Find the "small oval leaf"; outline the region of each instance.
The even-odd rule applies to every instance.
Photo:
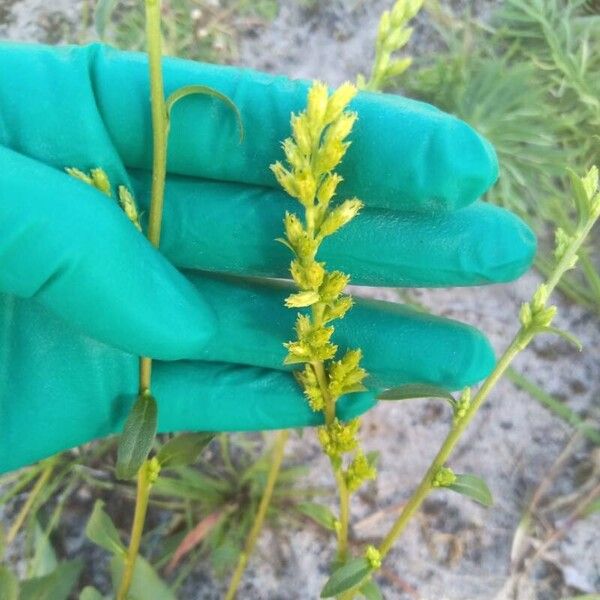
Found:
[[[493,497],[485,481],[477,476],[469,474],[456,474],[456,479],[453,484],[447,486],[447,488],[471,498],[484,506],[489,507],[493,506]]]
[[[119,441],[116,470],[116,476],[120,479],[130,479],[134,478],[151,450],[157,427],[157,405],[153,396],[147,392],[140,395],[133,406],[125,424],[124,429]]]
[[[321,598],[327,598],[334,597],[344,592],[360,585],[363,581],[371,572],[371,568],[366,558],[356,558],[351,560],[335,570],[325,585],[321,593]]]
[[[106,550],[112,554],[125,554],[126,550],[121,540],[118,532],[110,517],[104,510],[104,502],[101,500],[96,500],[94,507],[85,529],[86,536],[93,542]]]
[[[162,467],[170,467],[185,466],[193,464],[198,458],[202,452],[214,437],[215,433],[202,433],[182,433],[171,439],[163,445],[157,455],[157,459]]]
[[[318,524],[327,529],[333,531],[335,530],[335,525],[336,519],[335,517],[328,507],[315,503],[309,502],[305,502],[298,505],[297,508],[300,512],[308,517]]]
[[[389,389],[380,394],[377,399],[389,401],[422,398],[441,398],[449,401],[452,406],[456,403],[452,394],[447,390],[440,387],[427,384],[407,384]]]

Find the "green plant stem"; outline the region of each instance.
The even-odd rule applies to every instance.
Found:
[[[153,141],[153,153],[151,199],[147,235],[148,239],[155,247],[159,246],[161,232],[166,172],[167,139],[168,131],[168,119],[165,101],[162,65],[161,6],[160,0],[146,0],[146,30],[150,76],[151,110]],[[139,394],[150,391],[152,363],[150,358],[142,357],[140,361],[140,379]]]
[[[131,533],[129,546],[124,561],[124,569],[123,574],[115,600],[127,600],[130,587],[132,582],[135,565],[137,559],[146,516],[151,486],[149,475],[149,464],[146,460],[138,472],[137,483],[137,490],[134,517]]]
[[[460,439],[462,434],[471,422],[481,406],[497,383],[507,370],[514,359],[531,341],[536,335],[535,331],[522,326],[519,330],[506,350],[499,360],[495,368],[482,385],[473,399],[465,415],[454,424],[418,487],[408,501],[400,515],[387,534],[379,548],[382,558],[386,556],[397,539],[404,530],[414,513],[418,510],[425,499],[433,488],[433,479],[439,468],[444,465]],[[572,262],[598,218],[597,214],[588,220],[586,224],[578,231],[576,239],[570,244],[550,275],[546,283],[547,298],[550,296],[562,277],[572,266]]]
[[[54,456],[46,461],[39,477],[28,496],[26,501],[16,518],[13,524],[7,534],[5,540],[6,545],[11,544],[16,537],[36,500],[50,478],[54,470],[56,460]]]
[[[147,236],[149,240],[155,247],[159,246],[161,230],[166,172],[167,137],[168,133],[168,118],[165,101],[162,65],[161,8],[160,0],[145,0],[146,26],[150,82],[153,141],[153,154],[151,200]],[[126,600],[130,588],[145,521],[151,484],[149,477],[149,464],[146,460],[138,472],[135,510],[130,542],[124,564],[124,569],[116,600]],[[150,393],[151,386],[152,360],[147,357],[141,357],[139,365],[139,395]]]
[[[285,453],[285,448],[289,435],[289,430],[281,430],[277,434],[273,449],[271,460],[271,465],[268,474],[266,485],[251,529],[246,540],[243,551],[241,553],[224,600],[234,600],[245,569],[256,544],[270,505],[277,479]]]

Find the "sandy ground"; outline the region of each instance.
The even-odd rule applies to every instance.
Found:
[[[565,538],[550,549],[546,561],[539,562],[525,578],[510,578],[510,551],[514,533],[529,497],[574,432],[506,380],[500,384],[463,441],[452,462],[456,471],[480,473],[488,481],[497,503],[488,511],[457,495],[441,492],[432,496],[390,556],[384,574],[378,578],[387,599],[458,600],[553,600],[600,590],[600,515],[575,524]],[[304,78],[317,77],[335,85],[369,68],[378,14],[392,2],[383,0],[316,3],[311,10],[297,1],[284,0],[278,17],[266,28],[242,37],[239,64]],[[435,402],[417,401],[412,403],[382,404],[364,419],[363,433],[366,449],[381,451],[379,480],[361,493],[353,508],[354,535],[357,540],[378,539],[426,468],[448,427],[448,413]],[[600,331],[597,318],[559,298],[560,313],[556,323],[577,335],[586,347],[582,355],[558,338],[540,338],[515,366],[581,414],[599,419],[600,413]],[[303,530],[266,532],[244,580],[240,599],[300,600],[318,597],[333,547],[329,538],[308,524]],[[515,331],[518,305],[530,296],[540,279],[532,272],[514,284],[475,289],[413,290],[411,295],[436,313],[470,322],[485,331],[499,353]],[[73,0],[54,0],[50,9],[43,0],[0,0],[0,36],[31,41],[60,39],[78,17]],[[291,441],[288,454],[311,464],[311,481],[331,485],[328,467],[311,435]],[[180,597],[192,600],[218,599],[224,589],[201,564]],[[591,461],[591,447],[581,442],[553,493],[566,496],[575,490],[576,475]],[[426,19],[419,20],[415,51],[424,52],[433,45]],[[485,16],[494,2],[469,2],[470,7]],[[396,290],[374,290],[370,293],[389,300],[399,300]],[[81,538],[69,541],[69,551],[76,554],[83,542]],[[452,2],[453,7],[465,10],[466,2]]]

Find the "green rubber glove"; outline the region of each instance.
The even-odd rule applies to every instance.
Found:
[[[9,470],[73,446],[120,430],[137,389],[137,360],[140,355],[155,357],[153,390],[159,402],[159,430],[250,430],[314,425],[320,420],[309,408],[289,370],[282,365],[285,352],[282,343],[291,337],[295,313],[282,305],[286,290],[259,277],[286,278],[290,255],[275,239],[281,235],[283,213],[296,208],[277,186],[268,166],[283,155],[279,144],[289,133],[290,113],[304,108],[308,84],[245,70],[169,59],[164,61],[166,92],[187,84],[207,84],[228,95],[239,106],[246,131],[242,144],[230,110],[210,97],[189,97],[176,106],[172,119],[161,253],[157,252],[133,226],[112,199],[64,173],[65,167],[104,168],[114,186],[127,185],[147,214],[152,143],[146,56],[119,52],[100,45],[59,48],[0,43],[0,471]],[[339,196],[358,195],[368,208],[346,228],[323,244],[323,258],[329,266],[352,274],[354,284],[385,286],[458,286],[514,280],[530,265],[535,249],[534,235],[519,219],[504,210],[476,201],[498,177],[494,150],[467,125],[427,105],[393,96],[361,93],[351,105],[360,115],[341,171],[346,179]],[[360,301],[336,327],[337,344],[363,348],[369,391],[342,399],[339,414],[347,419],[372,407],[379,390],[406,383],[425,382],[457,389],[483,379],[495,363],[486,337],[471,327],[389,303]]]

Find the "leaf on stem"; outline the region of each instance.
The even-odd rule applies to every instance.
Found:
[[[157,427],[157,405],[153,396],[147,392],[139,395],[126,421],[119,443],[117,456],[116,475],[118,479],[132,479],[137,473],[151,450]]]
[[[7,600],[18,600],[19,596],[19,583],[15,574],[6,566],[0,566],[0,598]]]
[[[80,560],[74,560],[61,563],[53,572],[46,576],[28,579],[22,583],[19,600],[67,600],[79,578],[83,565]]]
[[[335,526],[336,518],[328,507],[315,503],[309,502],[305,502],[297,505],[297,510],[308,517],[321,526],[328,530],[335,531]]]
[[[110,517],[104,510],[104,501],[98,500],[94,503],[94,508],[86,526],[85,533],[90,540],[112,554],[123,555],[127,552],[121,540],[118,532]]]
[[[146,559],[139,554],[136,559],[131,587],[129,593],[129,598],[138,600],[177,600],[173,592],[168,586],[159,576],[154,569]],[[124,565],[122,556],[114,556],[111,562],[111,573],[114,589],[117,589],[122,577]]]
[[[205,85],[189,85],[180,88],[170,94],[166,100],[165,105],[168,119],[170,120],[172,111],[175,104],[182,99],[192,95],[201,95],[213,97],[221,101],[233,111],[237,120],[240,132],[240,143],[244,138],[244,129],[240,111],[237,106],[229,97],[213,88]]]
[[[383,595],[379,587],[373,580],[369,580],[364,584],[360,587],[359,592],[367,600],[384,600]]]
[[[493,497],[487,485],[484,480],[474,475],[468,474],[456,474],[455,482],[445,487],[463,495],[467,496],[486,507],[491,507],[493,504]]]
[[[565,330],[559,328],[548,326],[543,329],[544,332],[554,334],[559,336],[569,343],[577,348],[577,350],[581,352],[583,350],[583,346],[580,340],[573,334]]]
[[[342,593],[358,586],[369,576],[372,570],[367,559],[363,558],[356,558],[351,560],[335,570],[325,585],[319,597],[326,598],[334,597]]]
[[[157,458],[162,468],[192,465],[197,460],[202,452],[215,436],[215,433],[204,433],[183,433],[173,438],[163,445],[157,455]]]
[[[379,400],[392,401],[399,400],[423,398],[441,398],[447,400],[453,408],[456,402],[454,396],[447,390],[437,386],[426,384],[408,384],[389,389],[381,393],[377,398]]]
[[[90,586],[86,586],[82,591],[79,597],[79,600],[105,600],[101,593],[96,590],[96,588]]]

